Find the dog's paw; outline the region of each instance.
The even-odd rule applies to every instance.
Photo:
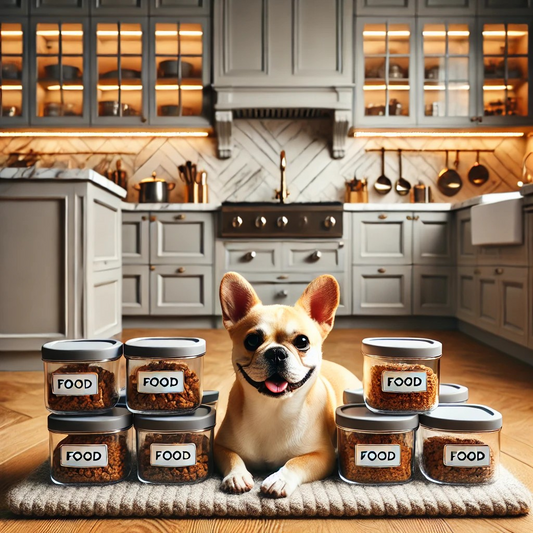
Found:
[[[222,485],[221,487],[223,491],[231,493],[238,494],[250,491],[254,485],[253,477],[248,471],[244,470],[243,472],[235,471],[237,472],[230,472],[222,481]]]
[[[267,495],[278,498],[290,496],[294,490],[298,487],[299,482],[291,472],[284,467],[266,478],[261,485],[261,491]]]

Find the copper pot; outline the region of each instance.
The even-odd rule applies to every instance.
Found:
[[[133,187],[139,191],[139,203],[164,203],[168,202],[168,192],[175,188],[175,183],[169,183],[161,178],[156,178],[156,172],[153,172],[151,177],[144,179]]]

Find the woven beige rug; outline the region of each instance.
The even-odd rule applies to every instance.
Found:
[[[8,495],[9,507],[13,513],[29,516],[96,516],[189,517],[193,516],[214,517],[309,517],[373,516],[378,517],[413,516],[504,516],[528,514],[531,504],[531,493],[507,471],[503,470],[499,481],[491,485],[480,485],[472,487],[444,486],[433,484],[419,478],[406,485],[373,487],[349,485],[335,478],[303,485],[287,499],[273,499],[262,496],[257,481],[253,490],[243,495],[229,495],[220,491],[220,478],[213,478],[199,484],[186,486],[150,485],[139,483],[133,475],[128,481],[105,487],[66,487],[54,485],[49,479],[48,463],[45,463],[22,482],[11,489]]]

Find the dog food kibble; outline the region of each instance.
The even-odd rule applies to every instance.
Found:
[[[98,414],[113,408],[119,399],[119,378],[120,358],[122,354],[122,342],[110,339],[108,340],[78,340],[58,341],[47,343],[42,347],[42,358],[44,362],[46,383],[45,390],[45,402],[47,409],[55,413],[81,414],[85,413]]]
[[[202,405],[192,415],[159,417],[143,415],[135,415],[135,425],[137,436],[137,454],[138,476],[141,481],[149,483],[196,483],[204,480],[212,473],[213,467],[212,441],[216,412],[211,406]]]
[[[415,431],[418,425],[418,415],[396,416],[379,415],[368,410],[365,406],[352,404],[339,407],[336,411],[336,422],[338,430],[338,463],[339,475],[343,480],[353,483],[376,484],[390,484],[407,482],[412,478],[414,459],[414,449]]]
[[[200,405],[202,396],[202,386],[203,356],[205,352],[205,340],[196,338],[138,338],[126,342],[124,352],[127,359],[127,407],[137,414],[177,414],[192,413]]]
[[[442,346],[440,342],[429,339],[417,338],[367,338],[362,341],[362,350],[364,357],[363,387],[365,404],[372,411],[385,414],[411,414],[428,412],[437,407],[439,399],[439,383],[440,359],[442,352]]]
[[[116,408],[104,415],[90,416],[70,416],[50,415],[48,419],[48,426],[50,434],[50,464],[52,481],[59,484],[104,484],[118,482],[127,477],[131,469],[130,436],[129,430],[132,424],[132,416],[126,409]]]
[[[456,484],[488,483],[496,480],[499,469],[499,435],[502,425],[502,418],[500,413],[486,406],[459,404],[443,404],[432,412],[420,416],[420,422],[418,450],[420,468],[425,477],[437,483]]]

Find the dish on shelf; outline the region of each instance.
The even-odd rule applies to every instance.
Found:
[[[169,78],[178,77],[179,65],[179,60],[165,60],[160,63],[158,67],[158,77],[163,78]],[[193,65],[189,62],[181,61],[181,78],[186,78],[190,77],[194,69]]]
[[[1,116],[6,117],[11,117],[20,116],[20,111],[18,107],[16,106],[2,106],[1,111]]]
[[[99,111],[99,116],[137,116],[138,114],[137,110],[133,108],[133,107],[126,103],[120,103],[114,99],[109,101],[101,101],[98,103]]]
[[[77,67],[63,64],[62,66],[63,80],[76,80],[81,79],[82,75],[81,70]],[[58,62],[58,64],[46,65],[44,68],[45,73],[47,78],[56,79],[60,79],[61,70],[61,66]]]
[[[162,116],[192,116],[193,112],[192,108],[188,107],[181,107],[181,115],[180,114],[180,110],[178,105],[161,105],[159,108],[159,115]]]
[[[79,116],[79,114],[74,111],[74,104],[70,103],[49,102],[45,104],[44,109],[44,116],[52,117],[71,116]]]
[[[119,70],[115,70],[109,71],[100,75],[100,79],[118,79],[120,74],[122,79],[135,79],[141,77],[141,72],[137,70],[131,69],[121,69]]]
[[[13,63],[5,63],[1,63],[2,77],[3,79],[14,80],[19,80],[20,78],[21,71],[17,65]]]

